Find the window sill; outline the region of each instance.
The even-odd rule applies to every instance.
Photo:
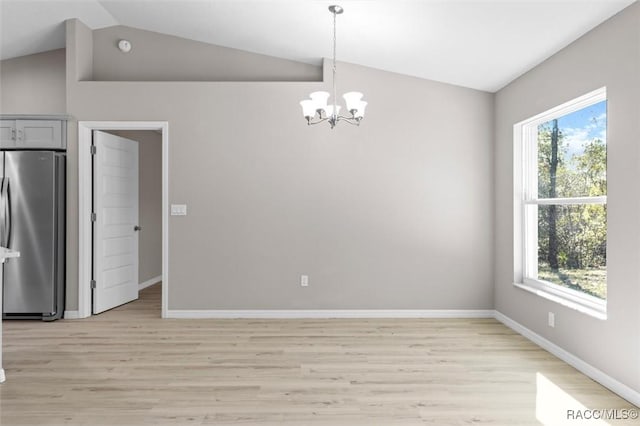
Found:
[[[601,320],[607,320],[606,301],[594,300],[586,300],[580,297],[572,295],[565,291],[553,288],[541,282],[535,281],[522,283],[513,283],[514,286],[521,289],[562,305],[569,308]]]

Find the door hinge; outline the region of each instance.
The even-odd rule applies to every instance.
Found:
[[[91,289],[95,289],[96,287],[96,282],[95,280],[91,280],[90,283]]]
[[[90,149],[91,155],[95,155],[96,153],[96,147],[95,145],[91,145]]]
[[[92,212],[91,215],[91,221],[94,222],[97,220],[97,216],[95,212]]]

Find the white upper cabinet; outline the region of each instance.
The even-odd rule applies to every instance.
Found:
[[[37,120],[16,120],[17,140],[16,148],[26,148],[59,149],[63,148],[62,143],[62,136],[61,121]]]
[[[0,120],[0,148],[29,149],[66,149],[66,144],[63,135],[62,120],[39,120],[19,119],[17,120]]]
[[[15,120],[0,120],[0,148],[15,148],[16,144],[16,135]]]

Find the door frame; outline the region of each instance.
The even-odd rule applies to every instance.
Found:
[[[90,146],[92,142],[92,130],[149,130],[160,131],[162,136],[162,276],[161,317],[167,319],[168,303],[169,269],[169,147],[168,121],[78,121],[78,221],[79,225],[78,244],[78,318],[86,318],[92,316],[91,283],[91,264],[92,242],[91,224],[92,202],[92,159]]]

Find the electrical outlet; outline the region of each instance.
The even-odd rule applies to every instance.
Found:
[[[172,204],[171,207],[171,216],[186,216],[187,214],[187,205],[181,204]]]
[[[555,327],[555,315],[553,312],[549,312],[548,315],[548,325],[553,328]]]
[[[309,284],[309,276],[307,275],[301,275],[300,280],[300,285],[304,287],[308,286]]]

